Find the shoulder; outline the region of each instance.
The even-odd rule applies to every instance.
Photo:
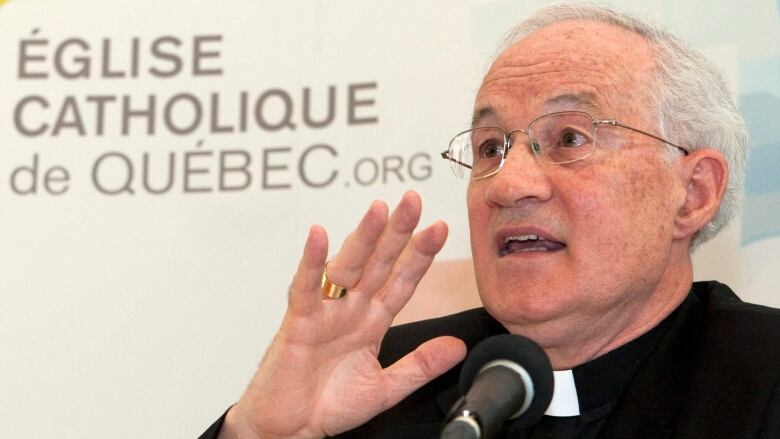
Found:
[[[381,363],[385,366],[394,362],[426,341],[439,336],[452,336],[463,340],[469,349],[483,339],[493,335],[507,332],[505,328],[498,322],[483,308],[476,308],[455,314],[391,327],[383,340],[379,357]]]
[[[751,346],[764,345],[771,350],[780,354],[780,309],[744,302],[727,285],[714,281],[693,283],[693,292],[705,305],[706,332],[719,337],[722,344],[728,344],[728,342],[749,341]]]
[[[716,281],[694,283],[693,292],[703,305],[703,317],[698,351],[694,358],[695,368],[686,392],[687,408],[678,418],[678,423],[682,431],[702,432],[689,437],[712,437],[714,432],[719,433],[713,437],[777,437],[780,427],[780,310],[773,308],[744,302],[727,286]]]
[[[717,373],[732,372],[736,375],[747,376],[758,376],[768,379],[780,377],[780,309],[744,302],[726,284],[710,281],[694,284],[693,292],[704,304],[704,322],[702,344],[702,353],[717,366]]]

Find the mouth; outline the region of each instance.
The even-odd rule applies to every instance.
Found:
[[[536,233],[512,233],[500,237],[498,241],[498,250],[499,256],[505,256],[518,253],[545,252],[552,252],[561,250],[567,246],[563,243],[555,240],[542,234]]]

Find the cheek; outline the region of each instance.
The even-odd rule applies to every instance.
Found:
[[[626,178],[623,198],[625,202],[627,216],[632,219],[634,227],[655,235],[655,238],[661,238],[671,231],[674,214],[674,205],[672,195],[674,190],[673,183],[673,175],[669,167],[664,163],[654,162],[640,162],[640,165],[632,167]]]
[[[630,260],[651,263],[651,259],[664,258],[673,233],[674,209],[671,194],[673,189],[671,172],[666,164],[655,161],[648,161],[647,157],[634,157],[632,162],[613,163],[608,165],[609,173],[600,172],[595,167],[585,170],[583,180],[589,188],[575,193],[571,208],[579,213],[578,235],[587,239],[588,243],[584,248],[590,261],[601,260],[605,267],[631,264]]]
[[[484,197],[480,190],[470,185],[467,194],[467,208],[471,241],[472,250],[476,253],[477,248],[485,247],[483,243],[485,238],[482,234],[487,230],[487,226],[489,210]]]
[[[471,252],[474,263],[474,269],[478,290],[484,301],[483,294],[487,291],[494,291],[496,275],[492,268],[494,265],[491,261],[494,255],[489,229],[491,209],[485,198],[484,192],[478,187],[469,186],[467,197],[467,204],[469,224]]]

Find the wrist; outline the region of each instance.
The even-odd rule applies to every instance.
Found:
[[[260,439],[261,437],[253,428],[250,422],[241,415],[240,407],[237,404],[229,409],[225,416],[224,421],[217,437],[217,439]]]

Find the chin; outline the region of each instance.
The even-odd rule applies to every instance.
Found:
[[[514,288],[510,290],[501,290],[489,292],[481,295],[482,302],[491,315],[505,325],[533,325],[545,323],[567,314],[567,309],[574,307],[570,302],[567,307],[565,297],[551,288],[535,288],[530,286],[525,288]]]

